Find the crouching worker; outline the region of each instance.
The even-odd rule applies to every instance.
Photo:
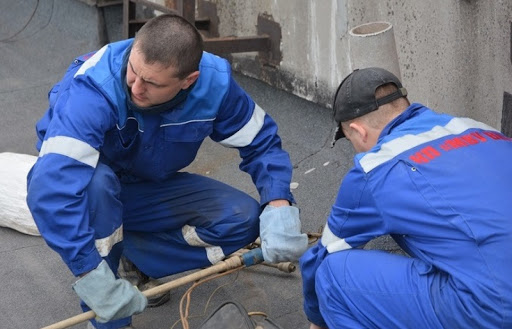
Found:
[[[300,261],[305,299],[305,310],[312,328],[512,328],[512,140],[493,128],[471,119],[439,114],[418,103],[410,104],[400,81],[388,71],[378,68],[354,70],[339,86],[333,105],[335,119],[338,125],[335,140],[344,137],[350,141],[357,153],[353,167],[344,178],[328,219],[320,242],[305,253]],[[359,248],[373,238],[389,234],[411,257]]]
[[[28,204],[40,232],[50,247],[58,252],[77,280],[73,287],[83,303],[83,310],[92,309],[98,316],[90,325],[99,328],[122,328],[131,325],[131,315],[142,311],[148,302],[140,292],[155,284],[154,279],[215,263],[261,236],[263,255],[267,262],[297,260],[307,246],[307,236],[300,232],[299,210],[291,205],[294,201],[290,188],[292,169],[288,153],[283,150],[275,121],[240,88],[232,77],[229,62],[204,51],[202,38],[194,26],[180,16],[160,15],[145,24],[134,38],[106,45],[97,52],[76,58],[62,79],[49,93],[49,109],[37,125],[39,157],[28,176]],[[208,137],[224,146],[238,149],[242,160],[239,167],[250,175],[260,195],[259,202],[241,191],[213,179],[181,171],[194,160],[201,144]],[[169,299],[168,293],[148,301],[154,307]],[[118,274],[120,259],[123,271]]]

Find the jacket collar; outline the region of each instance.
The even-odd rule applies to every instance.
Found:
[[[386,136],[390,134],[395,128],[399,126],[406,121],[413,117],[418,115],[427,109],[426,107],[421,104],[417,103],[413,103],[403,112],[386,125],[382,131],[379,137],[379,142]]]

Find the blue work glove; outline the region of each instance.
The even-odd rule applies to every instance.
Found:
[[[106,262],[102,260],[98,267],[85,275],[74,283],[72,287],[78,295],[97,315],[96,320],[104,323],[112,320],[124,318],[143,311],[147,305],[147,298],[135,287],[130,284],[127,280],[121,279],[116,279],[113,273]]]
[[[299,208],[292,206],[285,206],[275,207],[267,204],[260,216],[260,234],[263,257],[266,262],[273,263],[288,261],[295,261],[307,250],[308,240],[307,235],[301,232],[301,226],[299,216]]]

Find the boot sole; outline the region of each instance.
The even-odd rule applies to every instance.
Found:
[[[161,295],[148,298],[148,302],[147,307],[152,308],[158,307],[166,303],[170,300],[170,293],[168,292]]]

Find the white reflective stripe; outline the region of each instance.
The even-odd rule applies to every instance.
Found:
[[[96,249],[97,249],[101,257],[107,257],[110,252],[113,246],[117,243],[121,242],[123,239],[123,225],[120,226],[120,227],[113,232],[110,236],[100,239],[96,239],[95,242]]]
[[[160,127],[172,126],[183,125],[194,122],[204,122],[213,121],[217,118],[215,117],[216,118],[203,119],[191,120],[183,122],[175,123],[169,123],[160,125]]]
[[[264,123],[265,111],[260,107],[256,103],[253,114],[251,118],[240,130],[230,137],[219,142],[226,147],[244,147],[250,144],[254,139],[261,129]]]
[[[340,238],[333,234],[328,225],[328,223],[326,223],[326,225],[322,234],[321,242],[323,246],[325,246],[328,252],[331,253],[343,250],[351,249],[352,248],[345,240]]]
[[[207,256],[209,260],[212,264],[215,264],[225,258],[225,256],[221,247],[217,246],[212,246],[214,247],[207,247],[206,250]]]
[[[182,229],[182,233],[185,240],[188,244],[192,246],[205,247],[209,247],[213,246],[203,241],[198,235],[194,226],[185,225]]]
[[[223,259],[225,256],[221,248],[222,247],[211,245],[203,241],[198,235],[196,231],[196,227],[187,225],[182,227],[182,234],[185,240],[190,246],[201,247],[205,247],[206,252],[208,260],[213,264],[214,264]]]
[[[63,136],[56,136],[48,139],[43,142],[39,155],[39,158],[51,153],[60,154],[66,156],[95,168],[99,159],[99,152],[88,144],[84,142],[74,138]]]
[[[452,118],[444,127],[440,126],[434,126],[431,130],[415,135],[408,134],[390,141],[382,145],[380,150],[374,153],[369,153],[361,158],[360,163],[366,174],[381,164],[393,158],[401,153],[424,143],[450,135],[457,135],[469,129],[476,128],[486,130],[497,131],[497,130],[483,123],[467,118]]]
[[[91,67],[95,66],[100,59],[107,48],[107,46],[104,46],[91,57],[85,61],[75,74],[74,77],[84,74],[86,70],[90,68]]]
[[[142,128],[141,130],[141,126],[137,119],[134,117],[127,117],[126,121],[123,127],[120,127],[119,124],[116,123],[116,128],[119,130],[121,130],[125,128],[126,124],[127,121],[130,120],[135,120],[137,124],[138,131],[140,132],[144,132],[144,131]]]

